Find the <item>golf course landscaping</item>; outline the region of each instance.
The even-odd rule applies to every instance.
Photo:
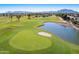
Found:
[[[10,18],[6,17],[0,17],[0,53],[3,54],[37,54],[35,53],[42,54],[64,54],[71,53],[69,54],[75,53],[79,53],[79,45],[74,44],[67,41],[63,40],[54,34],[51,33],[45,30],[39,29],[40,28],[38,27],[43,25],[43,23],[48,22],[53,22],[58,23],[56,22],[61,22],[63,21],[59,19],[59,17],[54,16],[44,17],[40,17],[28,19],[27,16],[22,16],[24,17],[21,17],[20,21],[17,21],[17,18],[15,17],[12,18],[12,22]],[[39,35],[38,33],[40,32],[50,34],[49,36],[51,37],[47,37],[43,35]]]

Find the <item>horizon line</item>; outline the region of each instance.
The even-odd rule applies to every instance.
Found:
[[[43,11],[32,11],[34,10],[29,11],[25,10],[27,11],[23,10],[15,10],[13,11],[11,10],[3,12],[0,12],[1,13],[13,12],[51,12],[49,11],[54,12],[61,10],[65,10],[66,8],[62,9],[64,8],[57,10],[51,10],[45,11],[47,10]],[[71,9],[67,9],[68,10],[72,10],[78,12],[79,12],[79,11]]]

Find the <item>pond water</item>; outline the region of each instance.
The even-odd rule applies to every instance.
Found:
[[[45,23],[44,24],[44,25],[38,28],[44,29],[42,30],[47,30],[47,31],[52,33],[56,35],[64,40],[65,40],[72,43],[77,44],[79,45],[79,31],[78,31],[71,27],[67,26],[67,27],[60,24],[49,22]]]

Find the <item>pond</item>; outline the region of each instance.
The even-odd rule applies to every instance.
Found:
[[[73,27],[65,26],[62,25],[57,23],[47,22],[48,23],[44,23],[44,25],[38,28],[40,28],[44,30],[48,30],[47,31],[52,33],[56,35],[62,39],[72,43],[77,44],[79,45],[79,31],[75,30]]]

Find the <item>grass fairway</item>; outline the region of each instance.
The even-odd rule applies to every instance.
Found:
[[[41,18],[43,17],[37,18],[27,19],[27,17],[22,17],[19,22],[15,20],[17,20],[14,16],[13,21],[14,22],[10,22],[10,19],[8,17],[4,17],[0,18],[0,20],[1,20],[5,19],[3,20],[7,22],[5,22],[1,23],[3,21],[0,21],[0,49],[0,53],[14,53],[14,54],[18,53],[22,54],[23,53],[79,53],[79,46],[74,44],[72,44],[66,41],[64,41],[58,37],[53,34],[52,33],[52,37],[51,38],[40,36],[37,34],[39,32],[44,30],[42,30],[38,29],[38,26],[43,25],[43,22],[49,22],[47,21],[54,22],[61,22],[58,17],[52,16],[53,17],[49,17]],[[8,19],[8,23],[7,21]]]

